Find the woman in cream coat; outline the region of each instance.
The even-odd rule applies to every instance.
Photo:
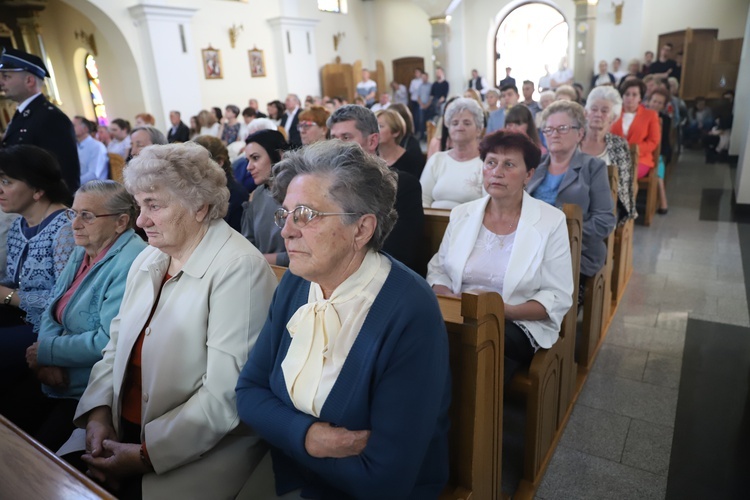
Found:
[[[451,211],[450,221],[439,250],[428,265],[427,280],[437,294],[458,295],[467,290],[488,290],[500,293],[505,303],[505,382],[509,380],[517,369],[528,364],[538,348],[549,348],[557,341],[562,320],[572,303],[573,282],[571,257],[565,216],[560,210],[534,199],[523,190],[540,158],[540,150],[524,134],[499,131],[486,137],[479,146],[483,165],[484,187],[489,196],[458,206]]]
[[[120,498],[234,498],[264,452],[257,437],[241,424],[236,409],[234,388],[241,370],[263,324],[275,285],[275,278],[260,252],[221,219],[227,208],[228,194],[224,172],[210,159],[208,151],[196,144],[149,146],[125,169],[125,184],[142,209],[137,224],[145,230],[150,246],[139,255],[130,270],[120,312],[111,324],[111,340],[105,348],[102,360],[94,366],[89,384],[76,411],[75,424],[86,429],[86,453],[81,457],[87,465],[91,476],[116,490]]]

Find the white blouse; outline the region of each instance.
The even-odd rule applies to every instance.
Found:
[[[422,187],[422,198],[423,206],[429,208],[436,208],[451,209],[461,204],[480,198],[483,194],[482,169],[482,160],[478,157],[465,161],[459,162],[450,157],[449,152],[437,152],[428,160],[420,179]]]
[[[482,224],[476,242],[463,270],[461,292],[472,290],[495,291],[502,295],[506,272],[514,243],[516,232],[505,235],[498,235],[490,231]]]
[[[624,112],[623,115],[622,124],[623,134],[627,137],[629,130],[629,129],[633,122],[636,113]]]

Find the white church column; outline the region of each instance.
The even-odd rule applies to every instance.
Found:
[[[574,81],[582,83],[587,89],[595,70],[594,55],[596,26],[597,10],[597,6],[598,0],[575,0],[576,10],[576,17],[573,29],[575,33],[574,38]]]
[[[147,110],[134,110],[134,114],[143,111],[153,114],[157,121],[156,126],[163,130],[167,127],[168,115],[171,110],[195,110],[201,106],[201,96],[198,78],[199,63],[201,55],[193,48],[191,29],[191,19],[198,9],[163,5],[141,4],[130,7],[128,10],[136,22],[141,41],[141,57],[145,64],[143,65],[142,84]]]
[[[279,84],[278,95],[283,97],[289,93],[296,93],[302,100],[307,95],[321,95],[321,90],[318,65],[315,47],[315,32],[314,28],[318,20],[300,18],[296,17],[281,16],[267,20],[273,31],[274,53],[279,55],[275,61]],[[310,75],[316,75],[315,79]]]

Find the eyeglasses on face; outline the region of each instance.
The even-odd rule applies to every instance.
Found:
[[[300,122],[297,126],[298,131],[302,131],[316,126],[318,125],[314,122],[310,122],[306,121],[307,122]]]
[[[341,215],[358,215],[355,213],[329,213],[317,211],[303,205],[295,207],[292,211],[288,211],[282,207],[276,210],[274,214],[274,222],[278,227],[283,228],[285,224],[288,215],[292,215],[294,224],[300,227],[306,226],[309,222],[318,217]]]
[[[559,135],[564,135],[568,133],[572,130],[576,130],[582,128],[579,126],[562,125],[557,127],[546,127],[542,129],[543,135],[551,136],[556,131]]]
[[[93,223],[98,217],[104,217],[117,216],[122,215],[122,213],[104,214],[95,214],[91,212],[83,210],[79,212],[72,209],[66,209],[65,213],[67,217],[70,221],[74,221],[76,217],[80,217],[83,222],[89,224]]]

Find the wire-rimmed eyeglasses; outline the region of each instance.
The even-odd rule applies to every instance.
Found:
[[[80,217],[83,222],[89,224],[93,223],[98,217],[104,217],[117,216],[122,215],[122,213],[102,214],[95,214],[91,212],[84,210],[79,212],[72,209],[66,209],[65,213],[67,217],[70,221],[74,221],[76,217]]]
[[[355,213],[337,213],[321,212],[302,205],[295,207],[292,211],[288,211],[282,207],[277,209],[274,214],[274,222],[278,227],[283,228],[287,219],[288,215],[292,215],[294,224],[302,228],[315,218],[319,217],[341,215],[358,215]]]

